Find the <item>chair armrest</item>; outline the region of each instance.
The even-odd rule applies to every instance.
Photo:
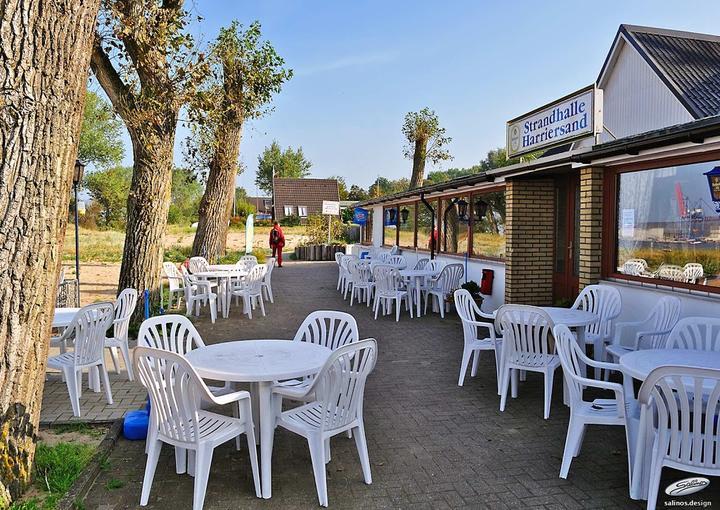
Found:
[[[205,386],[205,391],[207,399],[212,402],[219,405],[223,405],[242,400],[246,399],[250,400],[250,393],[244,390],[240,391],[233,392],[218,396],[213,395]]]
[[[620,340],[623,335],[623,331],[628,328],[639,328],[648,321],[646,319],[641,321],[621,322],[614,324],[614,334],[612,338],[612,344],[617,345],[621,344]]]
[[[471,325],[481,328],[486,328],[490,333],[490,337],[494,340],[496,335],[495,332],[495,328],[494,324],[488,322],[478,321],[463,321]]]
[[[309,392],[309,386],[304,386],[300,387],[294,386],[278,386],[280,385],[272,387],[272,392],[273,394],[288,398],[292,400],[302,400]]]
[[[661,335],[668,335],[673,329],[666,329],[668,330],[652,331],[640,331],[636,334],[635,343],[635,350],[638,350],[641,342],[642,338],[650,336]]]

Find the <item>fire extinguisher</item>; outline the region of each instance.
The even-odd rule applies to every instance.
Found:
[[[488,269],[482,269],[482,275],[480,289],[481,294],[486,295],[492,295],[492,290],[494,278],[494,270]]]

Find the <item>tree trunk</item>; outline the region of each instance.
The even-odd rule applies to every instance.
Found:
[[[410,189],[414,189],[422,186],[424,181],[424,177],[426,158],[427,145],[428,141],[426,138],[421,137],[416,140],[413,158],[413,167],[410,185]]]
[[[151,301],[157,303],[159,299],[159,283],[161,266],[163,258],[163,244],[170,201],[174,140],[176,120],[173,116],[164,126],[147,127],[142,131],[134,129],[129,130],[133,146],[134,163],[132,180],[128,198],[126,231],[118,292],[125,288],[134,288],[140,293],[147,289],[151,291]],[[134,316],[136,320],[142,318],[142,307],[138,306]]]
[[[217,138],[217,148],[208,173],[205,191],[199,206],[199,220],[193,244],[192,251],[192,256],[202,256],[212,262],[225,253],[228,228],[235,189],[235,178],[237,174],[241,135],[241,123],[234,126],[220,126]]]
[[[68,212],[72,174],[77,151],[93,31],[100,0],[24,1],[0,0],[0,22],[3,44],[0,53],[0,143],[2,150],[0,161],[0,210],[2,214],[0,225],[0,443],[0,507],[5,507],[20,495],[30,480],[39,418],[51,326]]]

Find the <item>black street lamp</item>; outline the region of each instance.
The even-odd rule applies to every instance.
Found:
[[[75,231],[75,264],[76,274],[77,296],[77,305],[80,306],[80,275],[79,254],[79,232],[78,191],[79,186],[83,178],[85,166],[80,160],[76,160],[74,168],[73,181],[74,198],[75,202],[74,209]]]
[[[409,216],[409,211],[408,209],[404,207],[400,212],[400,215],[402,224],[406,224]]]
[[[720,166],[716,166],[716,167],[709,171],[703,174],[707,177],[712,201],[715,203],[717,213],[720,214]]]
[[[488,203],[483,200],[479,198],[475,201],[474,208],[475,220],[479,221],[486,216],[488,208]]]
[[[467,212],[468,202],[462,198],[460,198],[456,203],[458,210],[458,215],[460,220],[462,221],[466,221],[467,219]]]

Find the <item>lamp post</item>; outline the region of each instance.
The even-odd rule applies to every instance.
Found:
[[[711,198],[714,203],[716,207],[716,213],[720,214],[720,165],[703,174],[707,177],[710,190]]]
[[[76,160],[74,168],[73,181],[74,198],[75,202],[74,207],[75,237],[75,264],[77,288],[77,304],[80,305],[80,276],[79,253],[79,227],[78,196],[78,189],[83,178],[85,166],[80,160]]]

